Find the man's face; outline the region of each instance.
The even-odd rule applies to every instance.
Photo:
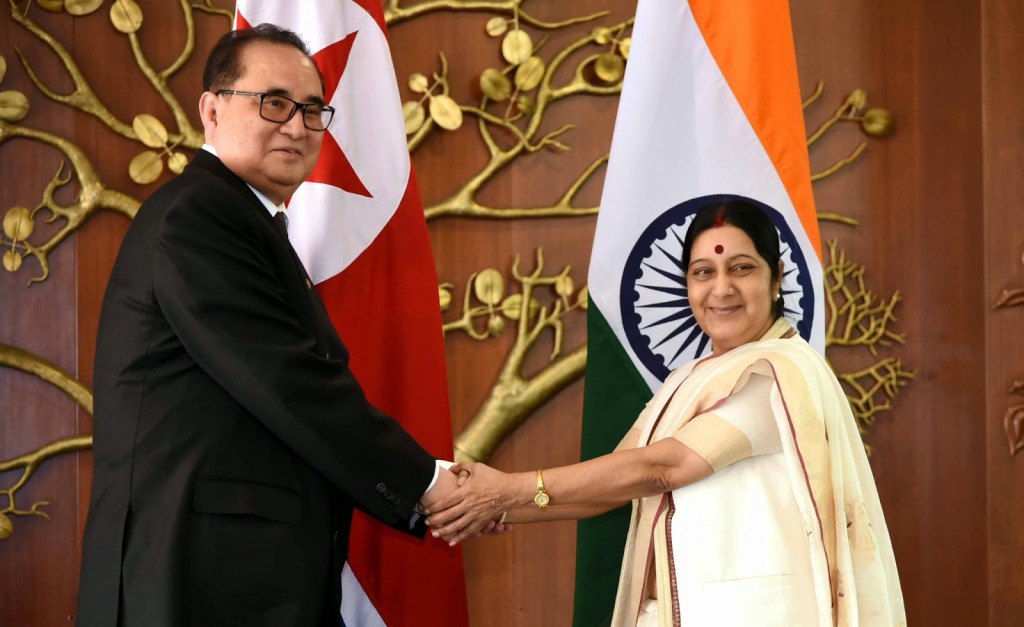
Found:
[[[207,141],[216,149],[218,157],[233,172],[276,203],[285,201],[311,173],[317,161],[323,138],[323,132],[305,129],[300,111],[286,123],[275,123],[260,117],[260,97],[248,95],[217,95],[206,91],[199,102]],[[295,47],[255,41],[241,51],[242,76],[226,89],[257,92],[270,92],[285,96],[301,103],[322,102],[323,93],[318,74],[311,60]]]

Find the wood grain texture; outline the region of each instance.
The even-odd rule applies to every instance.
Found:
[[[1020,176],[1024,165],[1024,119],[1020,105],[1024,90],[1019,79],[1024,49],[1019,30],[1024,23],[1024,5],[1007,0],[986,0],[982,5],[982,80],[984,191],[984,226],[985,300],[990,305],[1004,288],[1024,288],[1024,179]],[[990,626],[1006,627],[1019,625],[1024,613],[1024,453],[1010,458],[1007,437],[1003,427],[1003,416],[1010,406],[1024,404],[1024,397],[1007,393],[1014,381],[1024,378],[1024,307],[1017,307],[986,312],[986,390],[987,410],[983,415],[987,431],[987,539],[988,603]]]

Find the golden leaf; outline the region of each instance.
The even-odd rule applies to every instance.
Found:
[[[141,26],[143,19],[142,10],[134,0],[115,0],[110,9],[110,19],[115,28],[119,31],[127,34],[136,32]]]
[[[180,174],[188,164],[188,158],[185,154],[178,152],[172,153],[172,154],[168,160],[168,167],[174,174]]]
[[[501,303],[501,312],[508,318],[514,320],[519,320],[522,304],[522,294],[512,294]]]
[[[499,303],[504,293],[504,277],[496,270],[488,268],[481,271],[474,279],[474,292],[478,300],[484,304],[492,306]]]
[[[7,67],[5,58],[0,54],[0,83],[5,76]]]
[[[588,286],[584,286],[577,294],[577,303],[581,309],[586,310],[588,309],[589,301],[589,290]]]
[[[606,27],[597,27],[592,30],[592,35],[594,38],[596,43],[603,45],[608,44],[612,38],[612,30]]]
[[[429,87],[429,80],[423,73],[414,73],[409,78],[408,85],[411,91],[418,93],[425,93]]]
[[[500,36],[506,32],[508,27],[508,23],[506,19],[501,17],[494,17],[486,22],[485,29],[488,35],[492,37],[496,37]]]
[[[102,4],[104,0],[65,0],[64,7],[69,14],[77,16],[87,15],[97,10]]]
[[[855,89],[847,99],[847,103],[851,105],[856,110],[862,109],[867,103],[867,93],[862,89]]]
[[[628,60],[629,54],[631,47],[631,38],[625,38],[619,42],[619,51],[623,58]]]
[[[521,30],[515,30],[506,34],[502,42],[502,53],[504,58],[513,65],[517,65],[528,59],[532,55],[533,49],[532,40],[528,33]]]
[[[34,223],[32,219],[30,210],[25,207],[16,206],[10,209],[6,214],[3,220],[3,232],[12,242],[25,241],[30,237],[34,227]]]
[[[157,179],[162,172],[163,164],[159,153],[152,151],[144,151],[133,158],[129,165],[129,174],[132,180],[143,185],[151,183]]]
[[[408,101],[404,103],[402,108],[405,125],[405,133],[409,135],[416,132],[423,125],[426,115],[422,106],[419,102],[413,101]]]
[[[458,105],[452,98],[442,95],[431,97],[429,107],[430,116],[436,121],[438,125],[447,130],[454,130],[460,127],[463,121],[463,117],[462,112]]]
[[[515,78],[515,83],[518,88],[523,91],[530,91],[537,87],[544,75],[545,67],[543,60],[536,56],[532,56],[517,68]]]
[[[871,136],[880,137],[890,134],[894,128],[891,115],[887,110],[875,108],[867,111],[864,115],[861,123],[864,132]]]
[[[505,328],[505,322],[503,318],[496,316],[492,316],[488,321],[487,327],[489,334],[493,337],[499,336]]]
[[[64,0],[36,0],[36,4],[37,4],[43,9],[47,11],[54,12],[60,12],[63,10]]]
[[[451,293],[447,288],[443,286],[439,286],[438,290],[439,294],[440,309],[442,313],[448,310],[450,306],[452,301],[452,297]]]
[[[566,274],[557,278],[554,285],[554,291],[560,296],[567,297],[573,293],[574,285],[572,278]]]
[[[148,114],[138,114],[133,121],[132,126],[137,136],[142,143],[148,147],[153,148],[161,148],[166,145],[168,138],[167,130],[161,122],[153,116]]]
[[[9,517],[5,513],[0,513],[0,540],[4,540],[10,537],[13,533],[14,527]]]
[[[516,106],[519,111],[529,116],[534,111],[535,105],[533,99],[526,95],[521,95],[516,100]]]
[[[511,90],[511,84],[507,77],[499,70],[492,68],[488,68],[480,75],[480,85],[483,92],[490,100],[498,102],[502,101],[509,97]]]
[[[595,70],[598,77],[605,82],[612,83],[621,79],[624,72],[625,62],[623,58],[613,53],[602,53],[597,59],[595,66]]]
[[[22,256],[19,252],[12,250],[7,250],[3,256],[3,264],[5,269],[10,272],[16,272],[20,267],[22,263]]]
[[[29,108],[29,103],[26,97],[22,92],[14,90],[0,91],[0,120],[8,122],[16,122],[22,119],[27,115]]]

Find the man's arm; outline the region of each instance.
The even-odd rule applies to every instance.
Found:
[[[167,212],[154,245],[154,289],[161,308],[189,354],[243,406],[295,452],[353,498],[365,510],[385,523],[399,526],[409,518],[434,474],[434,460],[399,424],[370,405],[348,367],[346,355],[327,355],[301,315],[305,304],[291,302],[302,295],[289,281],[302,285],[290,263],[287,250],[252,208],[239,203],[249,201],[225,187],[180,198]]]

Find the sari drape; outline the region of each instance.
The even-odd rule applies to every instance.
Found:
[[[612,625],[634,627],[643,601],[656,595],[661,625],[814,625],[843,627],[905,625],[905,610],[890,539],[857,425],[842,388],[825,361],[780,318],[761,339],[717,356],[696,360],[671,373],[638,420],[641,446],[672,436],[693,417],[711,409],[744,386],[753,373],[772,378],[771,409],[784,447],[781,453],[747,458],[687,487],[634,501]],[[648,591],[649,567],[656,569],[657,591]]]

